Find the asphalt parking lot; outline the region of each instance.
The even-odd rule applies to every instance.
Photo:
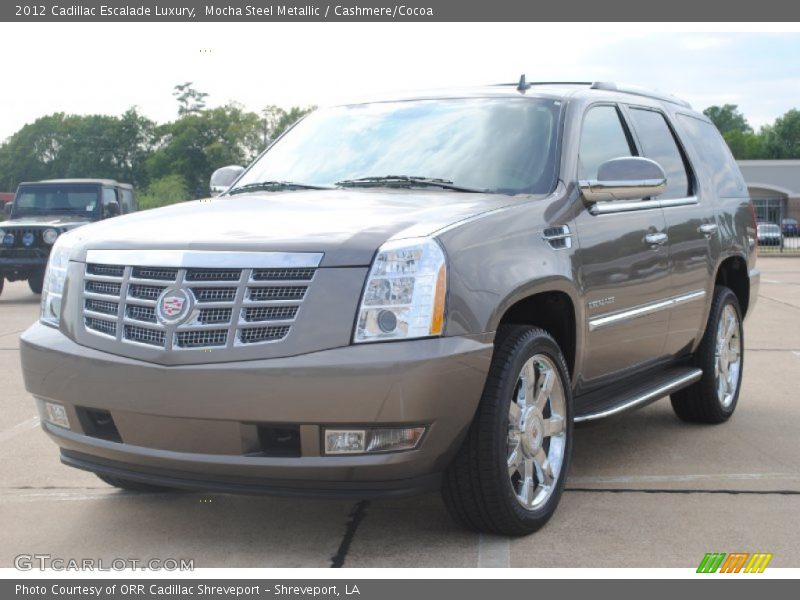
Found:
[[[138,558],[194,558],[195,567],[500,567],[696,567],[706,552],[773,552],[771,567],[800,567],[800,394],[800,257],[760,259],[763,280],[756,308],[745,324],[746,359],[743,387],[736,415],[724,426],[690,426],[675,419],[668,401],[662,400],[638,412],[578,429],[567,489],[554,519],[536,535],[514,540],[467,533],[451,522],[437,495],[389,501],[352,502],[177,493],[139,494],[115,491],[91,475],[60,465],[55,445],[39,429],[33,404],[23,387],[18,354],[19,334],[38,317],[38,300],[24,283],[6,284],[0,308],[0,567],[12,567],[15,555],[41,553],[64,558]]]

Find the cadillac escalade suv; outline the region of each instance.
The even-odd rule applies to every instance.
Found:
[[[58,236],[65,232],[88,223],[134,211],[136,207],[132,185],[109,180],[81,179],[60,179],[21,183],[18,187],[13,202],[6,206],[10,219],[0,224],[0,294],[6,278],[10,281],[27,280],[32,292],[41,294],[45,271],[50,251]]]
[[[440,489],[453,518],[475,530],[521,536],[542,527],[556,509],[567,475],[576,423],[606,418],[669,395],[677,417],[690,422],[723,423],[737,406],[743,370],[743,319],[753,308],[760,276],[755,267],[756,225],[746,185],[715,125],[680,99],[608,84],[516,84],[351,104],[315,111],[283,135],[246,170],[227,168],[222,195],[95,223],[61,236],[53,247],[44,287],[41,320],[23,334],[21,355],[26,387],[35,398],[45,430],[60,447],[62,463],[96,473],[111,485],[136,490],[175,488],[228,492],[373,497]]]

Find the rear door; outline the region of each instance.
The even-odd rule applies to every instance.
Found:
[[[670,356],[689,352],[698,333],[703,331],[707,300],[714,277],[714,257],[719,253],[718,226],[716,219],[716,208],[712,197],[702,192],[687,155],[667,115],[658,109],[627,104],[625,108],[642,155],[656,161],[664,168],[667,178],[667,190],[657,198],[664,211],[669,248],[671,301],[668,334],[665,350]]]
[[[663,356],[668,324],[668,311],[662,301],[670,296],[668,248],[664,243],[666,236],[666,224],[663,212],[657,201],[643,198],[639,201],[598,203],[591,209],[583,207],[575,220],[580,247],[578,252],[579,278],[588,317],[586,325],[583,369],[584,383],[587,387],[632,368],[656,361]],[[583,116],[579,153],[578,179],[595,179],[601,163],[614,158],[637,155],[638,151],[619,106],[610,103],[589,105]]]

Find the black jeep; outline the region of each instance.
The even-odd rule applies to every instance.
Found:
[[[32,291],[37,294],[41,293],[45,270],[51,247],[61,233],[91,222],[135,211],[136,205],[132,186],[111,180],[97,179],[62,179],[19,184],[13,203],[4,207],[10,219],[0,223],[0,294],[6,279],[10,281],[27,280]]]

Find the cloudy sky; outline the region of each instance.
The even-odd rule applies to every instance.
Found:
[[[209,93],[209,106],[234,100],[255,111],[267,105],[327,105],[363,94],[511,81],[524,72],[530,80],[604,80],[631,83],[677,94],[701,109],[712,104],[737,103],[754,127],[769,123],[789,109],[800,106],[800,35],[796,25],[772,25],[773,32],[726,31],[705,26],[634,25],[558,24],[336,24],[330,23],[268,24],[17,24],[1,23],[0,28],[3,85],[0,89],[0,141],[8,137],[23,125],[52,112],[119,114],[134,105],[152,119],[162,123],[175,118],[177,105],[171,94],[175,84],[193,80],[195,88]]]

